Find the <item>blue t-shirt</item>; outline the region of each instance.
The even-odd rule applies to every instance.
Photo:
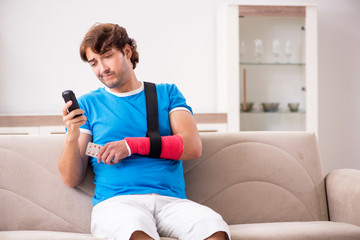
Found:
[[[123,159],[119,164],[109,165],[101,163],[97,163],[96,158],[90,157],[90,163],[95,174],[95,194],[93,198],[93,205],[112,197],[120,195],[141,194],[145,194],[154,193],[166,196],[181,198],[186,198],[183,172],[182,161],[156,158],[150,158],[135,154]],[[142,83],[141,88],[127,93],[114,93],[107,88],[100,88],[85,95],[79,98],[79,102],[80,108],[84,110],[88,121],[80,128],[81,132],[91,134],[93,138],[93,143],[104,145],[109,142],[122,140],[126,137],[142,137],[146,136],[147,126],[145,96]],[[169,119],[169,112],[177,110],[184,110],[192,112],[192,109],[186,104],[186,100],[178,89],[175,84],[156,84],[158,101],[159,123],[159,129],[161,136],[167,136],[172,134]]]

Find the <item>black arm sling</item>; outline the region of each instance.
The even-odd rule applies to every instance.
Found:
[[[150,138],[150,148],[149,157],[158,158],[160,157],[162,146],[161,138],[159,130],[158,104],[157,98],[156,85],[153,83],[148,82],[144,82],[144,89],[146,101],[147,126],[147,134],[146,136]]]

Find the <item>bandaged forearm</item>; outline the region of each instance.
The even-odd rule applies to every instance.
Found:
[[[176,160],[179,160],[183,152],[183,144],[182,137],[178,135],[174,135],[170,136],[165,136],[161,137],[162,147],[161,151],[160,158]],[[130,155],[132,154],[149,155],[150,149],[150,138],[148,137],[126,137],[125,140],[129,147],[131,152]]]

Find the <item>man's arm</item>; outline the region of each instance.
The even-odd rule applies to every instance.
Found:
[[[76,115],[85,113],[80,109],[75,110],[67,114],[67,110],[71,104],[69,101],[63,108],[63,120],[66,126],[68,131],[65,140],[62,154],[59,161],[58,166],[60,172],[63,180],[66,185],[70,187],[74,187],[82,182],[85,176],[88,163],[88,156],[85,155],[87,145],[91,140],[92,136],[84,133],[80,133],[80,126],[86,122],[86,118],[84,115],[74,118],[72,118]]]
[[[202,143],[198,131],[196,124],[191,113],[181,110],[171,112],[169,117],[170,121],[170,125],[173,135],[177,135],[181,136],[183,143],[184,147],[183,152],[179,160],[188,160],[200,158],[202,153]]]
[[[200,158],[202,153],[202,143],[194,120],[190,112],[182,110],[181,110],[171,112],[169,117],[171,130],[172,130],[173,136],[168,136],[162,137],[162,152],[160,157],[169,159],[184,160],[188,160]],[[150,141],[148,137],[140,137],[138,138],[125,138],[125,140],[110,142],[100,149],[97,159],[98,162],[103,161],[103,163],[111,165],[118,163],[125,157],[129,156],[129,150],[125,144],[129,145],[131,154],[137,153],[141,155],[149,155]],[[167,146],[164,146],[165,140]],[[176,134],[177,138],[173,138]],[[178,157],[178,153],[182,155]]]

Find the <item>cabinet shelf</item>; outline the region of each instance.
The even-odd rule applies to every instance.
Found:
[[[304,114],[307,112],[303,110],[301,110],[296,112],[292,112],[287,110],[281,110],[274,112],[265,112],[261,110],[252,110],[254,111],[246,112],[240,111],[242,115],[243,114]]]
[[[293,62],[295,63],[289,62],[291,63],[284,63],[278,62],[280,63],[274,62],[262,62],[258,63],[254,62],[240,62],[240,65],[248,65],[263,66],[261,65],[265,66],[267,65],[272,66],[276,65],[283,66],[304,66],[305,64],[306,63]]]

